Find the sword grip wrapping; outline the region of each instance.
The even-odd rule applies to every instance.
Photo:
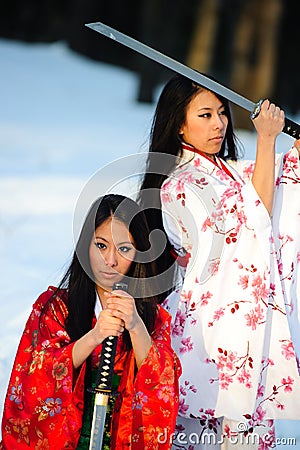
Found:
[[[283,131],[285,133],[295,138],[295,139],[299,139],[300,137],[300,125],[287,118],[285,120],[285,125]]]
[[[109,336],[102,342],[102,347],[97,375],[96,384],[96,391],[105,393],[110,394],[112,391],[112,382],[114,366],[114,362],[118,340],[118,336]],[[126,283],[114,283],[112,290],[122,290],[127,292],[128,287]]]
[[[118,339],[117,336],[109,336],[102,342],[102,348],[99,365],[96,382],[96,390],[103,392],[107,392],[108,395],[112,390],[112,382],[114,363]]]

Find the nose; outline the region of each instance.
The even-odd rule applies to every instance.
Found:
[[[218,129],[223,130],[223,129],[225,125],[224,121],[223,120],[223,116],[221,116],[218,114],[217,113],[214,117],[214,127]]]
[[[115,248],[108,250],[106,254],[104,260],[105,258],[105,264],[111,267],[114,267],[118,265],[118,264],[117,252]]]

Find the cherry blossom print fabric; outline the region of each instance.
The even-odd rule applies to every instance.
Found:
[[[248,429],[270,421],[271,428],[273,419],[299,419],[300,405],[299,355],[300,349],[299,306],[300,217],[300,168],[298,151],[294,147],[285,155],[277,155],[276,168],[277,175],[273,213],[271,218],[253,187],[251,180],[254,165],[252,161],[223,162],[232,175],[233,179],[218,165],[200,155],[184,151],[183,160],[163,184],[161,192],[164,226],[174,248],[182,252],[182,248],[191,255],[186,268],[182,287],[170,295],[163,305],[172,314],[172,344],[181,361],[183,370],[180,380],[180,393],[179,416],[197,419],[205,425],[206,421],[224,417],[229,420],[246,423]]]

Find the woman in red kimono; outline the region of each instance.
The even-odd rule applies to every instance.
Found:
[[[114,369],[114,381],[119,394],[113,409],[110,442],[104,441],[105,448],[118,449],[125,448],[137,450],[170,449],[178,407],[178,378],[180,374],[180,364],[170,344],[170,315],[156,302],[159,291],[155,285],[155,267],[152,262],[146,222],[144,214],[133,200],[119,195],[106,195],[93,203],[86,218],[70,265],[59,286],[55,288],[50,286],[35,302],[21,338],[11,375],[5,401],[2,423],[2,440],[0,448],[5,450],[40,449],[88,449],[93,408],[93,395],[87,390],[95,383],[103,339],[111,335],[119,337]],[[128,292],[111,290],[114,283],[123,280],[128,284]]]

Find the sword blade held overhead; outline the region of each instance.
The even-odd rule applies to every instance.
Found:
[[[226,87],[191,68],[144,44],[106,25],[101,22],[95,22],[93,23],[84,24],[89,28],[127,47],[178,73],[194,81],[204,87],[226,98],[233,103],[251,112],[257,110],[257,106],[259,102],[255,103]],[[297,139],[300,138],[300,125],[287,118],[286,118],[283,132]]]
[[[113,40],[120,43],[166,67],[191,79],[197,83],[221,95],[245,109],[252,112],[255,107],[255,103],[245,98],[226,87],[205,76],[183,64],[152,48],[100,22],[86,24],[86,26]]]

